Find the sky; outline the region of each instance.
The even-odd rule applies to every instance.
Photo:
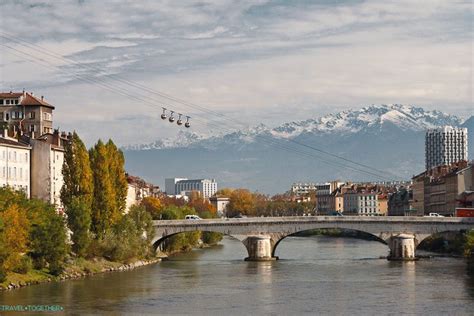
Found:
[[[163,106],[192,117],[193,131],[207,135],[262,122],[271,126],[286,122],[318,117],[332,112],[374,104],[412,104],[465,117],[472,115],[473,93],[473,1],[406,0],[392,1],[320,0],[268,1],[264,0],[158,1],[91,0],[59,1],[3,0],[0,5],[0,88],[4,91],[32,91],[56,106],[53,123],[62,130],[76,130],[89,146],[99,138],[112,138],[120,145],[152,142],[157,139],[176,135],[182,128],[162,121],[160,117]]]

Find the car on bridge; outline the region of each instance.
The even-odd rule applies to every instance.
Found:
[[[429,215],[425,215],[424,217],[444,217],[444,216],[438,213],[429,213]]]
[[[187,220],[200,220],[202,219],[198,216],[196,215],[186,215],[185,218]]]

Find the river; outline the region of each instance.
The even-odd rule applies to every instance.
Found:
[[[448,258],[423,259],[417,262],[390,262],[379,257],[387,255],[387,246],[377,242],[346,238],[316,237],[289,237],[278,245],[277,254],[281,260],[273,262],[245,262],[246,252],[244,246],[238,241],[226,238],[217,246],[175,256],[166,261],[131,271],[103,274],[77,280],[31,286],[8,292],[0,292],[0,304],[17,305],[61,305],[66,313],[81,315],[108,314],[161,314],[238,315],[285,315],[296,314],[377,315],[383,314],[474,315],[474,276],[466,275],[466,264],[462,259]]]

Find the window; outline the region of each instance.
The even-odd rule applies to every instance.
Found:
[[[29,126],[29,131],[31,132],[35,132],[36,130],[36,126],[33,124]]]
[[[52,114],[50,113],[45,112],[47,113],[43,113],[43,119],[46,120],[51,121],[52,119]]]
[[[13,102],[17,105],[19,102],[19,100],[17,99]]]
[[[0,120],[3,120],[4,116],[3,112],[0,112]]]
[[[5,100],[5,104],[8,105],[10,105],[10,100]]]
[[[25,153],[25,162],[28,162],[28,153]]]
[[[0,99],[0,105],[3,105],[4,104],[4,100],[2,99]]]
[[[32,119],[36,118],[35,117],[35,112],[32,111],[32,112],[27,113],[29,114],[29,118]]]

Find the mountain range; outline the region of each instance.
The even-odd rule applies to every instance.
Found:
[[[312,119],[285,123],[275,127],[269,127],[262,124],[254,127],[206,136],[191,132],[180,131],[174,139],[159,139],[152,143],[131,145],[123,148],[126,158],[126,168],[131,173],[142,177],[161,186],[167,177],[214,178],[218,181],[219,187],[244,187],[270,194],[287,191],[293,182],[322,182],[335,179],[358,181],[374,181],[410,179],[412,175],[424,171],[424,133],[426,129],[449,125],[454,126],[467,127],[469,131],[469,156],[473,158],[474,116],[466,120],[438,111],[429,111],[422,108],[408,105],[394,104],[390,105],[372,105],[356,110],[348,110]]]

